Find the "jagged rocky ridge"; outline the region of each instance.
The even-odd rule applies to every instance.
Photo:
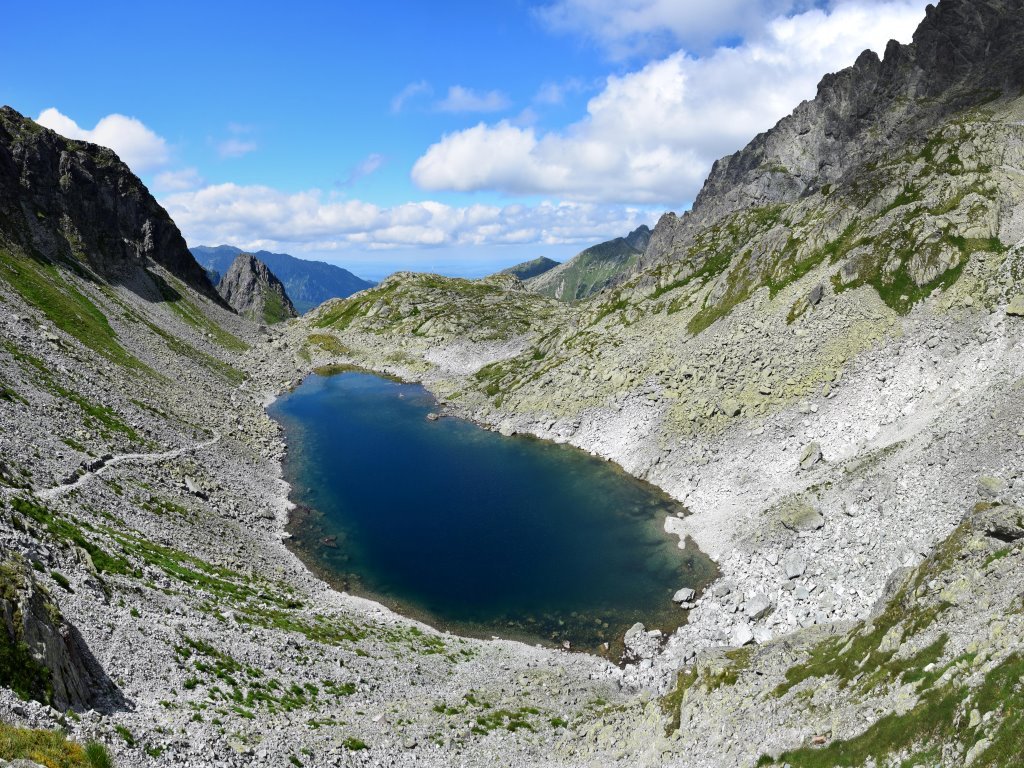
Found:
[[[949,0],[929,7],[909,46],[890,41],[882,58],[866,50],[851,68],[823,77],[815,99],[803,103],[771,130],[758,136],[743,150],[717,161],[690,211],[679,217],[670,213],[661,219],[635,271],[639,272],[664,261],[683,258],[699,233],[737,211],[778,204],[792,204],[804,196],[852,188],[865,165],[881,160],[892,148],[921,143],[952,115],[997,99],[1018,97],[1024,84],[1024,65],[1019,54],[1024,37],[1020,15],[1024,7],[1016,0]]]
[[[271,324],[277,323],[299,316],[290,299],[283,284],[264,263],[251,254],[240,253],[220,280],[217,286],[218,293],[235,311],[253,321]]]

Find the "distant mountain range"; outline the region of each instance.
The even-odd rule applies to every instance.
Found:
[[[373,281],[364,280],[340,267],[322,262],[301,259],[285,254],[258,251],[252,254],[265,264],[284,285],[288,295],[298,313],[303,313],[332,298],[343,298],[376,285]],[[189,249],[193,256],[207,271],[213,284],[217,284],[243,249],[228,245],[221,245],[216,247],[200,246]]]

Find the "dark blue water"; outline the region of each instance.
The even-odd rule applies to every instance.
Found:
[[[685,614],[670,602],[674,591],[683,586],[699,587],[711,577],[713,565],[696,550],[679,551],[676,538],[663,533],[664,516],[678,512],[678,505],[660,491],[579,450],[522,437],[506,438],[460,419],[427,420],[436,403],[421,386],[398,383],[364,373],[348,372],[330,377],[313,376],[273,405],[270,414],[284,426],[289,445],[285,471],[298,509],[290,528],[298,554],[336,586],[372,598],[438,626],[471,635],[514,637],[601,650],[604,642],[615,643],[634,621],[671,630],[683,620]]]

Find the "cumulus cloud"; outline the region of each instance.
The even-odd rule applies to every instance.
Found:
[[[756,33],[770,19],[806,10],[815,4],[810,0],[674,0],[557,0],[538,9],[537,14],[550,29],[583,36],[600,44],[615,58],[671,47],[682,47],[693,52],[703,52],[726,39],[743,38]]]
[[[362,201],[344,199],[315,190],[289,194],[268,187],[221,184],[166,196],[162,202],[191,243],[226,242],[253,249],[291,249],[299,251],[327,251],[351,248],[370,250],[423,246],[494,246],[508,244],[590,244],[606,238],[610,233],[623,234],[644,223],[652,224],[660,211],[631,207],[597,205],[586,203],[545,202],[535,205],[474,205],[459,207],[432,201],[413,202],[386,208]]]
[[[55,108],[47,108],[36,118],[36,122],[70,139],[86,141],[110,148],[135,172],[139,173],[159,168],[169,161],[169,149],[166,141],[135,118],[115,113],[104,117],[91,129],[83,129],[72,119]]]
[[[498,91],[479,92],[459,85],[450,86],[446,97],[437,103],[436,107],[439,111],[456,113],[463,112],[481,113],[503,111],[511,105],[507,96]]]
[[[417,81],[409,84],[393,97],[391,103],[391,111],[396,114],[401,112],[407,102],[416,97],[422,95],[430,95],[434,92],[431,86],[427,81]]]
[[[890,38],[908,40],[924,12],[920,0],[849,0],[828,11],[817,9],[773,19],[759,34],[736,47],[721,47],[701,59],[681,51],[654,61],[635,72],[608,78],[602,91],[588,102],[586,116],[563,131],[545,133],[505,121],[481,124],[443,136],[415,163],[411,177],[423,189],[469,191],[489,189],[515,194],[542,194],[591,201],[646,203],[691,201],[715,159],[738,148],[783,117],[803,99],[812,97],[822,74],[850,65],[864,48],[882,49]]]

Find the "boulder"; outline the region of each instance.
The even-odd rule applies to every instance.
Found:
[[[819,283],[811,291],[808,297],[808,304],[811,306],[817,306],[821,301],[824,294],[824,285]]]
[[[1006,309],[1006,315],[1014,317],[1024,317],[1024,294],[1015,295]]]
[[[982,476],[978,481],[978,493],[985,498],[998,498],[1006,491],[1007,487],[1006,483],[1002,479],[991,476]]]
[[[766,595],[762,593],[758,593],[745,602],[745,614],[753,621],[757,621],[765,617],[771,613],[773,609],[773,605]]]
[[[736,400],[732,398],[729,398],[722,401],[719,406],[720,410],[728,417],[735,417],[740,415],[742,408],[741,404]]]
[[[802,576],[805,572],[807,567],[806,562],[802,556],[798,554],[790,554],[783,562],[783,567],[786,577],[791,580]]]
[[[779,507],[779,519],[786,528],[795,531],[810,531],[819,529],[823,527],[825,519],[818,509],[802,498],[797,497],[785,500]]]
[[[821,447],[817,442],[812,442],[805,446],[801,454],[799,461],[800,470],[806,470],[810,468],[821,461],[823,457]]]
[[[733,630],[730,639],[730,644],[735,647],[742,647],[754,642],[754,634],[750,627],[746,625],[740,625]]]
[[[688,588],[681,588],[673,595],[673,601],[677,603],[692,602],[695,596],[695,590]]]

